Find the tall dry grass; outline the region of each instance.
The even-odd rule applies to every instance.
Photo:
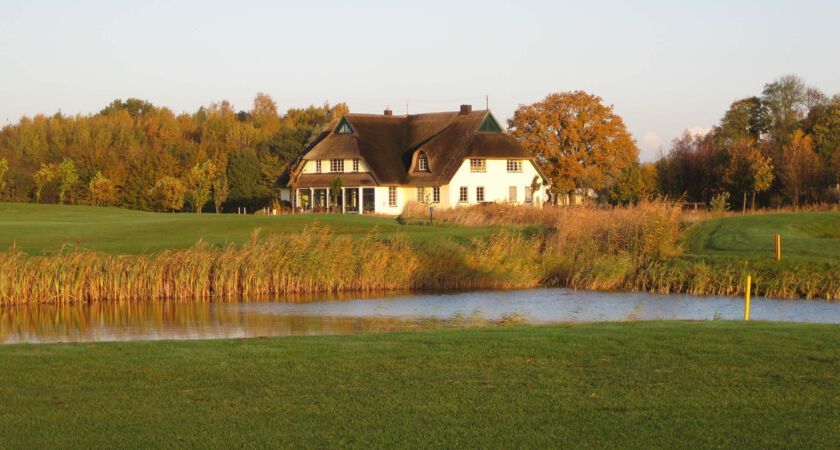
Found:
[[[256,233],[250,244],[215,247],[201,242],[189,249],[164,251],[150,255],[118,255],[76,250],[45,256],[30,256],[14,249],[0,253],[0,304],[59,303],[108,300],[219,299],[326,292],[410,290],[415,289],[483,289],[558,286],[580,289],[637,290],[665,293],[718,294],[729,295],[741,293],[744,275],[751,273],[756,281],[756,294],[785,298],[800,297],[840,298],[840,274],[796,272],[779,274],[771,270],[740,265],[714,265],[678,258],[680,233],[680,207],[674,203],[654,202],[631,208],[602,209],[588,208],[534,208],[499,205],[480,206],[439,212],[436,220],[469,225],[499,225],[490,235],[465,243],[444,238],[424,244],[410,244],[403,235],[380,235],[375,232],[361,238],[337,235],[328,228],[313,226],[297,234],[273,235],[258,241]],[[406,214],[406,220],[417,220]]]

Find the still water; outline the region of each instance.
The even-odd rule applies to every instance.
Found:
[[[740,320],[743,316],[743,299],[730,297],[699,297],[684,295],[659,295],[640,293],[578,291],[565,289],[531,289],[510,291],[481,291],[450,293],[413,293],[382,295],[374,297],[353,296],[335,297],[285,298],[274,301],[226,302],[112,302],[70,305],[40,305],[0,308],[0,343],[25,343],[177,339],[197,339],[274,336],[343,334],[409,328],[413,324],[436,319],[446,320],[465,317],[493,321],[516,315],[531,323],[651,320]],[[816,300],[775,300],[756,298],[752,301],[751,320],[840,323],[840,304]]]

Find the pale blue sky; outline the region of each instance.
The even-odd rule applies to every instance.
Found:
[[[485,93],[497,118],[506,120],[519,104],[537,101],[548,93],[579,89],[600,95],[622,115],[642,149],[642,158],[648,161],[686,128],[712,126],[734,99],[760,93],[763,84],[783,74],[796,73],[829,94],[840,92],[840,11],[839,1],[749,1],[541,2],[373,1],[307,1],[289,2],[225,1],[30,1],[0,0],[0,124],[14,123],[20,116],[61,111],[67,114],[96,112],[115,98],[139,97],[182,113],[225,98],[238,109],[248,109],[256,92],[268,92],[282,108],[346,101],[354,112],[380,112],[388,104],[397,112],[421,112],[456,109],[461,102],[483,106]]]

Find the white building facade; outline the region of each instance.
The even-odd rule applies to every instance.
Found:
[[[531,156],[508,135],[504,133],[489,111],[474,111],[463,105],[460,112],[424,114],[411,116],[393,116],[387,110],[384,116],[347,114],[314,142],[281,180],[286,186],[284,196],[296,210],[350,213],[400,214],[408,203],[416,202],[437,208],[449,208],[495,202],[540,205],[545,201],[548,181]]]

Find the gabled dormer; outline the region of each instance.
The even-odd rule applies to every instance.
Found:
[[[334,134],[340,134],[338,135],[351,134],[355,133],[353,129],[347,120],[346,117],[342,117],[342,118],[334,130]]]
[[[488,112],[480,124],[477,131],[487,133],[500,133],[503,131],[502,128],[493,116],[492,113]]]

